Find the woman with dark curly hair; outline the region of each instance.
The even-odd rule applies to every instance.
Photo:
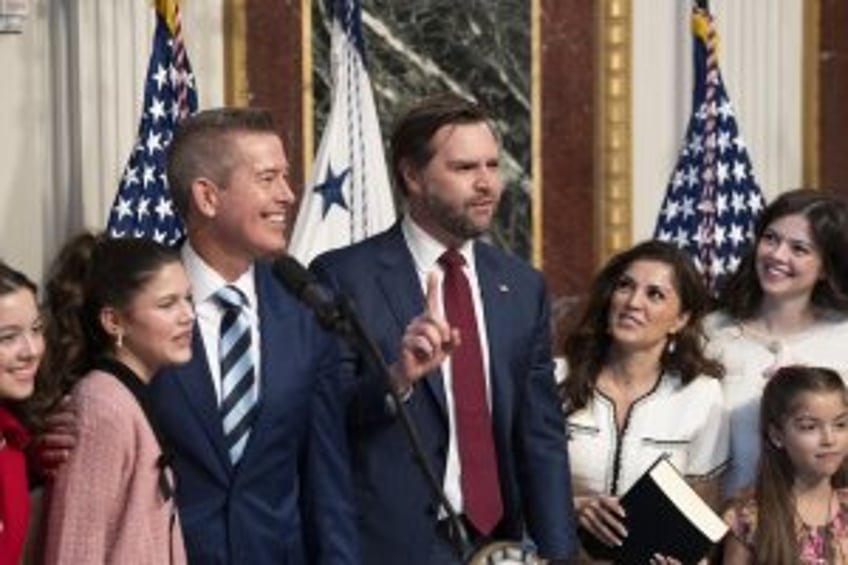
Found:
[[[704,328],[709,338],[708,351],[723,363],[727,372],[723,385],[731,426],[731,464],[723,480],[723,495],[728,498],[753,485],[760,448],[758,421],[760,398],[768,379],[779,367],[791,364],[813,365],[833,368],[845,378],[848,374],[848,207],[846,203],[827,193],[808,188],[783,193],[765,209],[755,229],[755,243],[720,293],[719,302],[721,309],[707,318]]]
[[[612,258],[594,280],[586,309],[578,325],[563,343],[569,370],[561,388],[566,421],[575,508],[580,526],[608,545],[619,545],[626,535],[619,498],[658,457],[666,455],[707,502],[717,503],[718,477],[726,465],[728,441],[719,377],[724,373],[719,363],[704,357],[701,322],[707,308],[708,297],[700,277],[687,257],[671,244],[648,240]]]

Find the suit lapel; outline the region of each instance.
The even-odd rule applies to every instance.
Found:
[[[379,269],[378,282],[396,322],[397,334],[389,337],[393,347],[397,347],[409,321],[424,310],[425,300],[414,262],[408,248],[399,224],[397,222],[379,251]],[[440,369],[425,379],[425,386],[433,395],[445,416],[447,416],[447,406],[442,375]]]
[[[208,366],[206,354],[199,328],[195,326],[193,338],[193,356],[190,362],[178,369],[177,379],[202,425],[226,474],[231,477],[238,469],[245,468],[251,458],[262,444],[262,437],[267,431],[269,418],[266,400],[280,397],[281,389],[291,383],[287,371],[288,364],[280,362],[279,346],[284,345],[290,352],[298,349],[298,336],[294,335],[300,330],[287,319],[291,314],[286,307],[286,295],[272,285],[277,285],[262,264],[256,263],[255,274],[261,338],[260,342],[261,363],[259,400],[256,419],[243,456],[238,468],[232,468],[223,432],[221,417]]]
[[[248,467],[252,458],[261,453],[264,437],[268,432],[274,410],[268,407],[278,398],[287,394],[282,390],[287,386],[293,386],[288,369],[292,364],[280,361],[285,358],[281,352],[281,348],[290,355],[296,355],[301,342],[297,333],[303,328],[290,322],[291,310],[286,307],[286,295],[265,269],[264,264],[256,263],[255,275],[260,333],[262,337],[260,341],[260,388],[257,414],[239,469]]]
[[[502,266],[493,250],[484,244],[475,243],[475,261],[484,312],[489,354],[489,369],[494,426],[497,431],[501,426],[500,416],[509,412],[509,407],[501,404],[513,398],[513,393],[509,377],[510,367],[511,335],[510,306],[516,298],[512,296],[513,290]]]
[[[378,283],[386,298],[389,308],[394,316],[401,334],[409,320],[421,312],[424,306],[424,300],[413,261],[407,247],[400,229],[394,229],[390,238],[384,242],[379,251],[379,266]]]
[[[192,359],[186,364],[174,369],[176,379],[186,397],[186,401],[192,408],[213,448],[216,458],[221,464],[221,469],[225,475],[229,475],[232,469],[228,455],[222,427],[222,422],[207,360],[206,352],[199,328],[196,323],[193,332]]]

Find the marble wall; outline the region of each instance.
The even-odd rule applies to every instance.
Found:
[[[421,96],[444,91],[450,91],[480,100],[490,108],[503,137],[502,170],[505,181],[505,190],[492,236],[494,243],[529,258],[531,239],[530,202],[531,97],[530,92],[531,47],[529,0],[463,0],[418,0],[414,2],[399,2],[395,0],[362,0],[366,56],[384,135],[388,136],[394,119],[411,103]],[[319,140],[329,103],[329,59],[330,3],[318,0],[313,3],[313,71],[315,106],[315,139]]]

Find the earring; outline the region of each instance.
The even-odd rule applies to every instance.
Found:
[[[123,346],[123,333],[124,332],[120,331],[117,334],[116,338],[116,342],[115,344],[117,349],[121,349]]]
[[[668,339],[667,344],[667,353],[670,355],[674,354],[676,350],[676,338],[675,334],[671,334]]]

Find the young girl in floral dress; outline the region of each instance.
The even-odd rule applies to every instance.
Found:
[[[844,462],[848,449],[848,390],[839,374],[830,369],[794,365],[779,369],[765,387],[760,412],[762,451],[753,495],[743,496],[732,504],[724,516],[733,533],[725,539],[725,564],[848,564],[848,490],[846,486]]]

